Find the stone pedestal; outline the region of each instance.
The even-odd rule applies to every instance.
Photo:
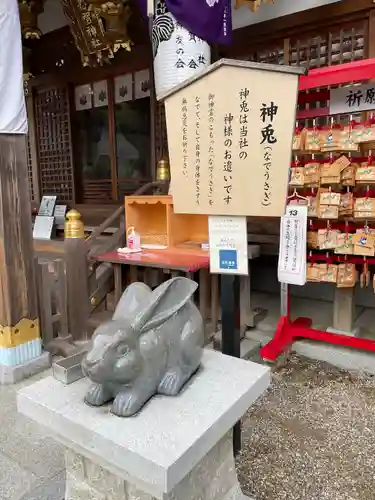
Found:
[[[243,497],[236,475],[232,448],[231,429],[258,397],[266,390],[270,380],[269,370],[261,365],[225,356],[218,352],[206,351],[203,358],[203,367],[178,397],[155,396],[139,415],[124,420],[110,413],[110,407],[90,408],[82,400],[90,383],[85,378],[67,386],[50,377],[20,391],[18,395],[18,410],[49,428],[55,437],[66,446],[67,485],[66,500],[170,500],[236,500]]]

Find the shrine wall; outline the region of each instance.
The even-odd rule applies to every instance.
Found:
[[[251,12],[247,6],[242,6],[238,9],[234,9],[234,6],[237,0],[233,0],[232,21],[233,29],[237,29],[275,19],[282,21],[280,18],[299,12],[339,2],[341,0],[299,0],[298,2],[287,0],[275,0],[275,3],[267,4],[262,4],[260,8],[255,12]]]

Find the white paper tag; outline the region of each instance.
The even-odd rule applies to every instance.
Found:
[[[33,230],[33,238],[36,239],[47,240],[51,239],[52,232],[54,224],[54,217],[42,216],[37,215],[35,219]]]
[[[282,283],[292,284],[302,286],[306,283],[306,256],[307,234],[307,206],[297,205],[293,205],[286,208],[286,214],[281,218],[280,233],[280,243],[278,267],[278,280]]]

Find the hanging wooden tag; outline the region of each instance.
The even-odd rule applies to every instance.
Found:
[[[292,166],[291,171],[290,185],[296,187],[300,187],[304,186],[304,167],[293,167]]]
[[[339,232],[336,230],[319,229],[321,230],[318,230],[318,245],[319,249],[324,250],[328,250],[336,248],[338,245],[338,236]]]
[[[319,281],[324,282],[332,283],[336,283],[337,281],[337,266],[332,264],[320,264]]]
[[[353,215],[354,205],[354,200],[353,193],[349,192],[341,195],[340,200],[339,212],[339,216],[343,217],[344,216],[351,216]]]
[[[308,205],[308,217],[312,218],[313,217],[318,217],[318,204],[317,197],[315,196],[309,196],[307,197]]]
[[[355,185],[355,178],[357,167],[359,167],[359,164],[351,163],[350,165],[345,168],[341,171],[341,183],[343,186],[347,186],[354,187]]]
[[[310,162],[304,165],[304,184],[305,186],[314,187],[318,187],[320,182],[320,164],[316,162]]]
[[[375,256],[375,238],[373,235],[363,232],[357,233],[352,235],[352,240],[354,247],[354,254],[364,256]]]
[[[338,236],[337,242],[337,246],[334,251],[335,254],[344,254],[349,255],[353,254],[354,250],[353,244],[352,241],[352,235],[348,233],[340,233]]]
[[[318,264],[309,263],[307,264],[306,273],[306,280],[309,281],[318,282],[319,280],[320,269]]]
[[[354,287],[357,279],[357,274],[356,269],[354,264],[348,263],[338,264],[337,277],[337,288],[349,288]]]
[[[367,162],[363,162],[357,169],[355,178],[356,182],[366,184],[370,184],[375,182],[375,166],[370,165],[369,166]]]
[[[305,129],[305,150],[309,152],[316,152],[320,151],[320,141],[319,132],[315,127],[313,128],[309,128]]]
[[[318,233],[314,231],[308,231],[307,234],[307,244],[309,248],[315,249],[319,248],[318,241]]]
[[[341,196],[341,195],[342,194],[331,191],[325,190],[320,190],[320,194],[319,201],[320,205],[336,206],[340,206]]]
[[[354,217],[358,219],[370,219],[375,217],[375,199],[366,197],[361,198],[356,198],[354,204]]]

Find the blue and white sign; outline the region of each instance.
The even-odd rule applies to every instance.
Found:
[[[246,217],[238,216],[231,217],[229,216],[209,216],[209,238],[210,260],[210,272],[214,274],[229,274],[248,275],[248,250]]]

